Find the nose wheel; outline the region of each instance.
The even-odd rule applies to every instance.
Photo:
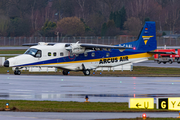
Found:
[[[21,72],[17,67],[14,72],[15,75],[20,75],[21,73]]]
[[[19,70],[16,71],[15,69],[14,74],[16,75],[20,75],[21,73],[21,71]]]

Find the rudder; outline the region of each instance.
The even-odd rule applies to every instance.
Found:
[[[151,51],[157,49],[156,33],[156,29],[155,22],[146,22],[139,35],[138,40],[132,42],[121,44],[119,45],[124,46],[131,46],[135,48],[137,50],[141,50],[145,52]]]

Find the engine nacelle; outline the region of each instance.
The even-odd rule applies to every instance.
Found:
[[[79,42],[76,43],[66,44],[65,47],[66,50],[71,52],[73,54],[80,54],[85,52],[85,48],[80,46]]]
[[[79,46],[77,47],[73,47],[72,50],[72,54],[80,54],[85,52],[85,48]]]

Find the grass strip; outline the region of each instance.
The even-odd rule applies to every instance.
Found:
[[[0,54],[22,54],[27,50],[0,50]]]
[[[87,103],[83,102],[67,102],[49,101],[37,101],[19,100],[0,100],[0,111],[4,111],[6,103],[9,103],[9,107],[11,111],[26,112],[172,112],[167,110],[151,109],[132,109],[128,108],[128,103],[124,103],[108,102],[91,102]],[[177,120],[180,118],[150,118],[147,116],[146,120]],[[138,117],[137,118],[123,119],[125,118],[115,119],[108,119],[111,120],[142,120],[142,118]],[[177,117],[178,115],[178,110],[177,112]],[[146,113],[147,115],[149,114],[147,113]]]
[[[9,103],[9,108],[14,111],[29,112],[169,112],[169,110],[157,109],[132,109],[128,108],[128,103],[124,103],[108,102],[87,102],[89,103],[83,102],[68,102],[50,101],[37,101],[19,100],[0,100],[0,110],[4,112],[6,103]]]

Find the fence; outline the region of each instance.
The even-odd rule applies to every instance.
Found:
[[[0,37],[0,46],[20,46],[25,43],[31,43],[46,42],[55,43],[53,42],[64,43],[73,43],[79,41],[81,43],[87,43],[100,44],[113,45],[120,44],[128,42],[134,41],[138,38],[132,37],[97,37],[91,36],[93,37],[60,37],[62,38],[54,37]],[[177,39],[171,38],[169,38],[157,37],[157,45],[160,46],[165,46],[163,45],[172,46],[179,46],[180,44],[180,38],[175,38]]]

